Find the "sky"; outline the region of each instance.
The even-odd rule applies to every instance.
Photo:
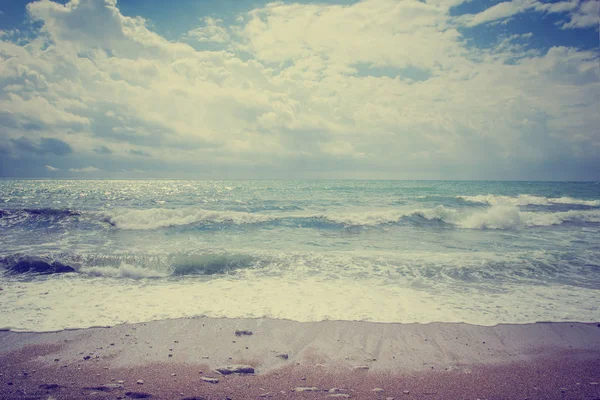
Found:
[[[104,0],[36,1],[13,0],[0,2],[0,178],[150,179],[155,178],[246,179],[413,179],[600,180],[600,69],[598,0],[507,0],[393,0],[270,2],[250,0]]]

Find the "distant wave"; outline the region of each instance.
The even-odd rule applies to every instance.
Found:
[[[600,223],[600,212],[599,208],[550,212],[533,212],[520,210],[519,205],[545,200],[559,204],[570,204],[569,201],[585,201],[566,198],[551,199],[543,198],[516,198],[493,196],[472,196],[481,201],[486,198],[492,206],[485,208],[452,208],[441,205],[433,208],[407,209],[392,208],[326,212],[322,213],[283,213],[269,214],[234,211],[218,211],[195,208],[169,209],[158,208],[137,210],[133,209],[114,210],[109,213],[43,209],[37,210],[0,210],[0,226],[5,228],[21,224],[46,224],[67,223],[72,220],[76,223],[84,222],[94,225],[124,230],[149,230],[190,225],[191,226],[268,224],[321,229],[333,229],[347,227],[375,227],[402,223],[419,225],[429,222],[437,222],[464,229],[516,229],[530,227],[559,225],[565,223]]]
[[[595,223],[600,222],[600,210],[574,210],[563,212],[524,212],[513,206],[494,206],[485,210],[460,210],[439,206],[432,209],[402,211],[392,210],[336,215],[322,216],[334,222],[350,226],[375,226],[402,222],[404,218],[416,217],[431,221],[439,221],[462,228],[471,229],[514,229],[526,227],[558,225],[567,222],[590,222]]]
[[[133,210],[122,210],[116,211],[108,217],[107,221],[112,225],[118,228],[123,229],[145,230],[176,226],[187,225],[198,223],[223,223],[246,224],[256,223],[269,221],[271,218],[265,215],[252,213],[233,211],[215,211],[196,208],[172,209],[167,209],[157,208],[155,209]]]
[[[549,205],[556,204],[569,205],[600,206],[600,200],[587,200],[577,199],[570,197],[551,198],[547,197],[522,194],[517,196],[478,195],[472,196],[458,196],[456,197],[468,202],[486,204],[494,206],[506,205],[515,206],[540,205]]]

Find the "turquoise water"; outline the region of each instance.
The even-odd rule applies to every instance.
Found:
[[[418,322],[447,321],[486,324],[548,320],[599,321],[600,257],[600,187],[599,183],[536,182],[360,181],[0,181],[0,265],[6,271],[0,279],[3,300],[0,309],[0,326],[18,330],[49,330],[198,315],[233,317],[273,317],[300,320],[344,319],[389,322]],[[68,266],[73,272],[55,274],[57,265]]]

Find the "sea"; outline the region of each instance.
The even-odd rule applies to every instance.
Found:
[[[301,321],[343,320],[406,323],[455,322],[483,325],[548,321],[600,322],[600,183],[594,182],[401,181],[315,180],[37,180],[1,180],[0,185],[0,329],[42,332],[197,316],[237,318],[274,318]]]

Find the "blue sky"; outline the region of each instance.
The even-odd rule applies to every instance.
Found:
[[[0,5],[0,177],[84,178],[302,178],[600,180],[600,59],[598,47],[598,1],[387,0],[270,2],[243,0],[187,0],[168,3],[157,0],[125,0],[29,1],[15,0]]]

